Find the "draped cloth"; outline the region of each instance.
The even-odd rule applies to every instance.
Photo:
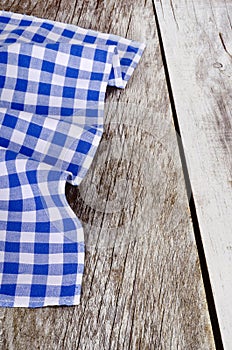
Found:
[[[107,85],[124,88],[138,63],[145,46],[140,43],[110,34],[106,34],[66,24],[19,14],[0,11],[0,306],[13,307],[40,307],[50,305],[76,305],[80,303],[81,287],[84,268],[84,238],[82,225],[68,204],[65,195],[65,187],[66,181],[74,185],[79,185],[89,168],[98,146],[102,135],[104,123],[104,99]]]

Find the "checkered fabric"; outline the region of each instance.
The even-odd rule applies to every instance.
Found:
[[[29,16],[0,11],[0,306],[17,307],[39,307],[49,305],[78,305],[80,300],[82,277],[84,269],[84,238],[82,225],[68,204],[65,195],[65,181],[78,186],[89,168],[102,136],[104,120],[104,100],[107,85],[124,88],[139,60],[145,45],[110,34],[105,34],[71,25],[36,18]]]

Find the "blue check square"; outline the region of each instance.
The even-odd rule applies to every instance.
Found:
[[[22,67],[28,68],[30,67],[31,57],[27,55],[21,54],[19,54],[18,61],[18,65]]]
[[[38,94],[47,95],[49,96],[51,91],[51,84],[49,83],[43,83],[41,82],[39,83]]]
[[[41,66],[42,71],[47,71],[45,72],[53,73],[55,68],[55,64],[52,62],[48,62],[50,61],[43,60],[42,67]]]
[[[63,97],[66,98],[70,98],[74,99],[75,97],[76,89],[72,87],[64,87],[63,90]]]
[[[18,78],[16,82],[15,89],[16,90],[20,91],[25,92],[27,91],[28,81],[25,79],[20,79]]]

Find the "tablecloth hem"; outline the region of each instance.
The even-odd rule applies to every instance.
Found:
[[[23,301],[20,302],[20,297],[18,297],[18,302],[12,302],[12,300],[10,300],[4,299],[4,301],[0,301],[0,307],[6,307],[13,308],[17,307],[24,308],[37,308],[49,306],[76,306],[80,304],[80,295],[77,295],[77,296],[64,299],[60,302],[57,300],[60,298],[48,297],[45,298],[50,300],[39,302],[41,301],[38,300],[42,298],[37,298],[39,299],[34,301],[30,300],[30,306],[27,302],[27,304]]]

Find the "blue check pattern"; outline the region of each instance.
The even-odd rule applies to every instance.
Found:
[[[90,166],[102,136],[104,120],[104,99],[107,85],[124,88],[139,61],[145,45],[110,34],[105,34],[71,25],[8,12],[0,11],[0,306],[15,307],[40,307],[50,305],[77,305],[80,301],[82,278],[84,270],[84,235],[81,223],[67,203],[65,195],[65,187],[66,181],[74,185],[79,185]]]

